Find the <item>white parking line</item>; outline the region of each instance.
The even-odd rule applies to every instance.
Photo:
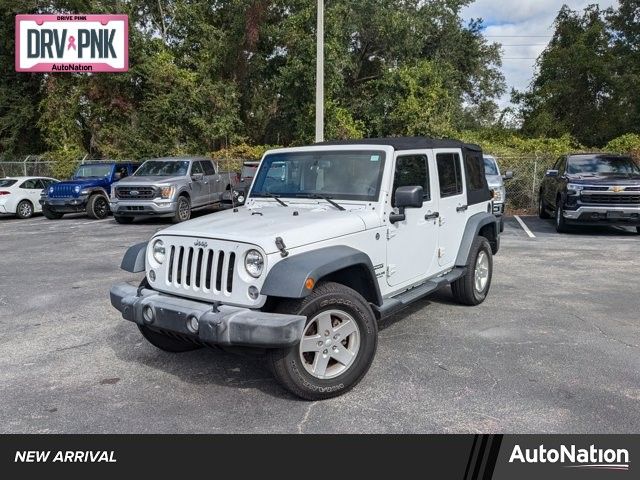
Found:
[[[95,220],[79,223],[76,225],[84,225],[97,224],[109,221],[116,222],[111,218],[106,218],[108,219],[99,220]]]
[[[536,238],[536,237],[521,218],[521,217],[516,215],[514,217],[518,222],[521,226],[527,235],[531,238]]]

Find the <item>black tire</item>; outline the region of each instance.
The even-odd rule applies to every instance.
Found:
[[[107,218],[110,212],[109,203],[108,199],[103,195],[99,194],[95,194],[89,198],[86,209],[87,215],[91,218],[95,219],[100,220]]]
[[[268,353],[268,362],[276,378],[282,386],[302,399],[313,401],[331,398],[344,394],[357,385],[370,368],[377,348],[378,332],[376,319],[367,301],[355,291],[337,283],[328,282],[319,284],[311,295],[303,300],[283,301],[277,308],[278,312],[302,315],[308,317],[305,332],[317,326],[318,340],[326,338],[324,348],[326,353],[340,345],[346,349],[352,348],[355,338],[348,335],[344,338],[338,337],[335,330],[329,331],[327,335],[319,329],[320,323],[315,321],[323,313],[333,312],[329,315],[332,329],[344,325],[334,315],[340,314],[349,318],[346,322],[354,321],[357,326],[358,348],[348,366],[337,361],[330,355],[325,355],[327,369],[344,368],[344,371],[330,378],[320,378],[311,374],[307,369],[317,360],[315,356],[323,354],[319,351],[312,353],[302,353],[300,344],[290,348],[273,350]],[[333,346],[328,344],[333,341]]]
[[[191,218],[191,204],[189,199],[186,195],[181,195],[178,199],[177,203],[176,212],[172,218],[172,222],[176,224],[181,223],[187,221]]]
[[[467,273],[462,277],[451,284],[452,293],[456,301],[464,305],[473,306],[479,305],[485,301],[491,287],[493,268],[493,257],[491,247],[487,239],[479,236],[475,240],[472,246],[469,259],[467,266]],[[476,285],[476,277],[478,265],[478,259],[483,252],[487,261],[487,273],[488,277],[485,285],[479,289]]]
[[[134,217],[133,217],[114,215],[114,219],[118,224],[129,225],[127,224],[132,224],[134,221]]]
[[[153,330],[145,326],[139,326],[139,329],[143,336],[150,344],[163,351],[170,353],[183,353],[200,349],[201,346],[191,342],[177,339]]]
[[[16,216],[21,219],[27,219],[32,217],[34,213],[34,209],[33,205],[30,201],[26,200],[21,200],[18,204],[16,208]]]
[[[565,233],[568,231],[568,227],[565,220],[563,215],[562,214],[562,206],[561,202],[558,202],[558,205],[556,209],[555,222],[556,227],[556,231],[559,233]]]
[[[539,196],[538,209],[538,214],[540,219],[547,219],[551,218],[546,209],[542,195]]]
[[[45,204],[42,209],[43,213],[43,214],[47,219],[52,220],[57,220],[61,219],[64,215],[63,213],[59,213],[52,210],[47,206]]]

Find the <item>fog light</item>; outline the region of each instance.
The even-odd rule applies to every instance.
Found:
[[[260,294],[260,293],[257,287],[253,286],[251,286],[248,291],[249,297],[253,300],[257,300]]]
[[[156,280],[156,274],[154,270],[151,270],[149,273],[149,279],[151,282],[155,282]]]
[[[143,309],[143,318],[145,323],[150,324],[154,323],[155,318],[154,317],[154,312],[151,306],[145,306]]]
[[[187,324],[188,329],[193,333],[197,333],[199,330],[199,322],[197,318],[195,317],[190,317]]]

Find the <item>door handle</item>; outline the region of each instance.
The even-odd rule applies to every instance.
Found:
[[[435,213],[425,215],[425,220],[435,220],[441,217],[439,212],[435,212]]]
[[[462,206],[461,206],[456,209],[458,213],[462,213],[467,211],[469,207],[467,206],[469,205],[464,205]]]

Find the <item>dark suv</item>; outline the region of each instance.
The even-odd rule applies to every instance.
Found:
[[[636,227],[640,234],[640,168],[634,160],[627,156],[604,154],[572,154],[560,158],[551,170],[547,171],[539,193],[539,218],[550,218],[554,214],[558,233],[567,230],[568,225],[611,225]]]
[[[86,212],[89,217],[97,219],[104,219],[110,214],[109,200],[111,185],[133,174],[140,164],[121,162],[103,161],[99,162],[85,163],[79,166],[71,180],[57,183],[44,191],[40,201],[44,216],[51,220],[61,219],[65,213],[71,213]]]

